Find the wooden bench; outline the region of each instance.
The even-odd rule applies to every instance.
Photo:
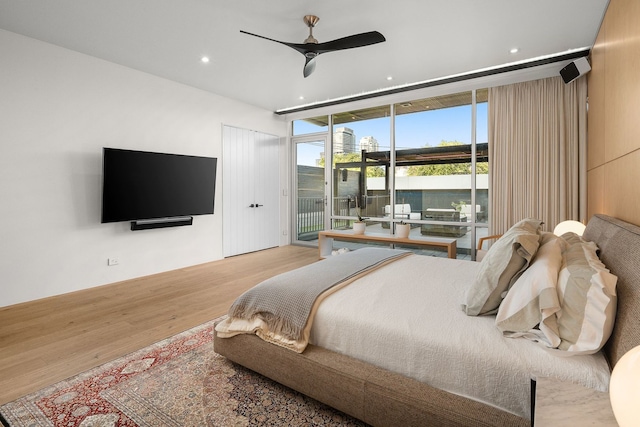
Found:
[[[394,245],[399,244],[438,247],[443,247],[447,249],[448,258],[457,258],[457,240],[453,238],[425,237],[421,237],[401,238],[390,234],[382,233],[376,233],[354,234],[352,230],[325,230],[319,232],[318,241],[319,255],[321,259],[331,255],[333,248],[333,239],[354,241],[371,242],[381,242]]]

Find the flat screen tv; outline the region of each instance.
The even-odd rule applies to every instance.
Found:
[[[162,219],[214,213],[215,188],[217,159],[212,157],[203,157],[109,148],[103,148],[103,174],[102,223]]]

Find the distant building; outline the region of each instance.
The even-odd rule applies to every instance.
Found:
[[[344,127],[336,129],[333,135],[333,145],[335,154],[341,154],[352,153],[356,152],[356,148],[355,135],[352,129]]]
[[[360,139],[359,146],[361,151],[364,150],[368,152],[374,152],[379,151],[379,144],[377,140],[372,136],[365,136]]]

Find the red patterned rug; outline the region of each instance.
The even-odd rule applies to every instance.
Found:
[[[161,427],[268,425],[273,426],[365,426],[361,422],[231,362],[213,352],[213,321],[153,345],[4,405],[0,407],[0,420],[9,427],[44,426],[77,427],[138,426]]]

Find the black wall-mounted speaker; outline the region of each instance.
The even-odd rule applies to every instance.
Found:
[[[192,225],[193,221],[193,216],[182,216],[180,217],[176,217],[157,219],[143,220],[131,221],[131,231],[151,229],[171,227]]]
[[[562,69],[560,70],[560,74],[563,79],[564,83],[568,84],[572,81],[585,74],[591,70],[590,64],[586,58],[582,57],[570,63]]]

